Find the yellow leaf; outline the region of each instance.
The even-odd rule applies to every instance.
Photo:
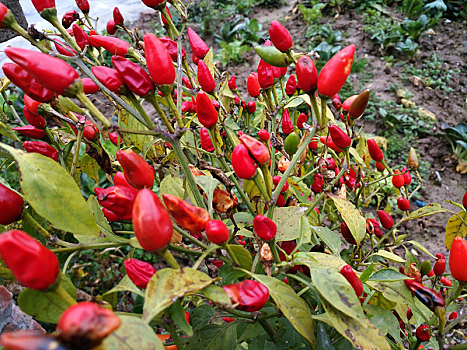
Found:
[[[457,236],[465,237],[467,234],[467,224],[466,226],[467,218],[467,211],[460,211],[449,219],[446,226],[445,239],[445,245],[448,250],[450,249],[454,239]]]

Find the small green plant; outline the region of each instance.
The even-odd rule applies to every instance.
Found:
[[[443,138],[447,139],[451,146],[453,154],[455,155],[459,164],[458,169],[459,172],[466,173],[461,171],[460,164],[465,164],[463,168],[467,167],[467,124],[462,122],[453,127],[448,127],[444,129],[442,134],[438,134],[435,136],[445,137]]]
[[[238,40],[232,41],[234,42],[227,43],[223,41],[218,44],[222,47],[218,52],[217,56],[222,65],[226,66],[225,65],[230,62],[237,63],[241,62],[242,58],[242,54],[251,50],[251,48],[247,45],[243,44],[243,42]]]
[[[322,18],[322,10],[328,5],[325,3],[316,3],[310,8],[308,8],[301,4],[298,5],[299,10],[301,15],[302,15],[303,19],[307,24],[311,24],[316,23]]]

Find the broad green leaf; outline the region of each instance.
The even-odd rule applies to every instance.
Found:
[[[226,77],[226,79],[221,86],[219,93],[219,97],[220,101],[224,107],[229,111],[231,103],[235,96],[234,95],[230,89],[228,85],[228,81]]]
[[[0,122],[0,135],[2,135],[14,141],[20,142],[20,140],[16,134],[9,126],[2,122]]]
[[[300,222],[300,218],[306,210],[306,208],[295,206],[290,207],[278,208],[274,208],[274,216],[273,220],[277,226],[277,232],[275,238],[277,242],[284,241],[288,241],[293,240],[299,237]]]
[[[333,201],[336,207],[340,213],[343,219],[349,228],[358,245],[364,239],[366,232],[366,221],[359,211],[351,202],[346,199],[341,198],[333,194],[329,194],[329,196]]]
[[[63,300],[55,291],[44,292],[27,288],[22,291],[18,297],[18,304],[22,311],[30,315],[35,319],[42,322],[57,323],[63,312],[70,306],[67,301]],[[66,292],[74,299],[76,299],[76,289],[73,284],[67,276],[60,274],[60,283]]]
[[[305,102],[303,98],[300,96],[296,96],[298,97],[291,98],[288,103],[283,107],[285,108],[293,108],[297,107]]]
[[[366,166],[366,165],[365,161],[361,158],[356,148],[351,147],[349,150],[350,153],[358,163],[364,166]]]
[[[143,321],[150,322],[156,316],[166,309],[176,300],[186,295],[200,290],[214,282],[208,275],[200,271],[194,270],[190,268],[186,268],[182,271],[168,268],[157,271],[151,279],[147,287],[145,295],[145,301],[143,309]]]
[[[326,245],[333,253],[335,255],[340,255],[340,249],[342,241],[341,240],[339,236],[333,231],[332,231],[326,227],[320,226],[312,226],[313,231],[317,234],[317,235]]]
[[[96,197],[94,195],[90,195],[87,202],[90,209],[98,226],[102,233],[106,237],[93,237],[93,241],[102,242],[106,242],[110,241],[123,243],[127,243],[128,239],[119,236],[113,233],[112,229],[109,224],[102,211]],[[85,236],[80,236],[79,241],[86,241],[87,237]]]
[[[330,303],[323,299],[322,304],[327,313],[312,317],[326,323],[335,328],[340,334],[346,338],[358,349],[373,350],[390,350],[391,348],[384,336],[381,335],[378,329],[373,326],[366,318],[364,324],[353,318],[346,315],[335,308]]]
[[[245,276],[244,272],[237,269],[235,269],[229,264],[223,264],[219,270],[218,276],[222,279],[223,284],[230,284],[237,283],[241,277]]]
[[[331,268],[315,267],[310,269],[312,280],[311,284],[316,288],[322,297],[332,304],[334,308],[354,319],[363,325],[366,320],[359,300],[349,282],[337,271]]]
[[[400,337],[400,326],[398,321],[395,315],[389,310],[384,309],[373,305],[366,305],[365,309],[370,316],[369,318],[372,324],[382,331],[383,335],[389,334],[396,340],[398,344],[402,345],[402,341]]]
[[[213,195],[214,191],[220,183],[218,180],[213,177],[205,176],[196,176],[195,179],[196,183],[201,187],[206,194],[207,196],[207,201],[209,209],[209,212],[212,213],[212,205]]]
[[[423,245],[416,241],[412,240],[407,242],[405,242],[411,244],[420,250],[424,253],[432,257],[433,258],[435,258],[435,256],[426,249]]]
[[[237,224],[242,223],[249,223],[253,222],[254,218],[250,213],[244,212],[236,212],[238,213],[234,213],[233,216],[234,219]]]
[[[297,250],[298,248],[299,250],[302,245],[310,243],[311,239],[311,227],[309,223],[308,218],[304,216],[302,216],[301,218],[300,216],[299,232],[299,236],[297,240]]]
[[[85,154],[79,161],[78,167],[80,171],[86,174],[93,179],[96,183],[96,185],[99,181],[99,176],[98,172],[100,168],[100,167],[94,158],[93,158],[87,154]]]
[[[400,263],[404,263],[405,261],[406,260],[393,253],[383,250],[379,250],[379,251],[371,255],[371,256],[375,256],[376,255],[385,258],[394,262]]]
[[[272,298],[285,317],[286,317],[293,326],[310,344],[315,345],[315,335],[313,329],[312,315],[311,314],[306,303],[296,293],[289,285],[275,278],[263,275],[252,275],[252,277],[267,287]]]
[[[216,285],[212,284],[207,287],[201,290],[201,292],[205,297],[214,302],[218,304],[220,304],[227,307],[232,305],[231,301],[229,297],[224,291],[221,287],[220,287]]]
[[[253,260],[251,255],[249,251],[242,246],[240,245],[229,245],[229,246],[231,250],[238,260],[240,264],[241,267],[247,270],[251,270]]]
[[[189,336],[189,337],[193,335],[193,330],[191,326],[187,321],[185,315],[185,311],[179,299],[176,302],[172,304],[169,308],[169,315],[170,317],[175,323],[178,328]]]
[[[110,294],[119,292],[124,291],[129,291],[133,293],[137,294],[143,297],[145,296],[144,292],[139,289],[131,280],[128,276],[129,275],[125,275],[116,286],[115,286],[110,290],[106,292],[103,296],[109,295]]]
[[[182,199],[185,199],[185,190],[183,186],[183,181],[181,178],[168,175],[164,177],[160,184],[159,189],[159,195],[161,196],[164,194],[170,194]]]
[[[322,253],[318,253],[310,252],[307,253],[303,252],[299,252],[294,255],[294,265],[306,265],[311,268],[316,267],[328,267],[333,269],[339,271],[341,270],[343,266],[348,265],[345,261],[335,256],[330,255]]]
[[[191,324],[194,331],[196,332],[203,328],[205,326],[211,323],[211,322],[213,318],[216,313],[216,310],[211,306],[207,304],[203,304],[196,308],[195,308],[190,316],[190,324]]]
[[[385,268],[375,272],[369,279],[371,281],[384,281],[388,282],[402,280],[407,279],[407,276],[402,274],[399,272],[393,269],[389,268]]]
[[[164,350],[164,346],[150,326],[137,317],[125,315],[118,315],[122,322],[119,328],[108,336],[103,343],[105,349],[120,350]]]
[[[375,263],[372,262],[365,270],[361,273],[360,278],[363,283],[365,283],[369,278],[373,272],[374,270]]]
[[[405,218],[401,221],[406,221],[420,218],[433,215],[439,213],[447,212],[448,210],[443,208],[439,203],[433,203],[414,211],[410,213],[408,217]]]
[[[455,237],[459,235],[464,238],[467,234],[467,225],[465,224],[467,221],[467,211],[460,211],[449,219],[446,226],[445,239],[445,246],[449,251],[450,249]]]
[[[82,196],[79,188],[71,176],[58,163],[51,159],[40,154],[34,153],[28,153],[13,148],[4,144],[0,143],[0,147],[8,151],[16,159],[21,175],[21,186],[26,200],[38,214],[50,222],[59,229],[79,235],[85,235],[90,237],[99,236],[99,229],[90,210]]]
[[[236,323],[228,323],[223,325],[211,324],[207,325],[201,328],[194,336],[190,338],[188,343],[185,347],[185,350],[220,350],[218,349],[227,350],[235,350],[237,343]]]

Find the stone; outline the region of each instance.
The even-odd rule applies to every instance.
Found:
[[[8,8],[11,10],[16,19],[20,26],[27,30],[28,23],[25,17],[21,6],[18,0],[2,0],[1,2]],[[15,32],[9,29],[0,29],[0,42],[5,42],[18,35]]]

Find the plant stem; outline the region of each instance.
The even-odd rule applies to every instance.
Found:
[[[56,28],[57,28],[62,35],[66,42],[72,46],[72,48],[78,52],[82,52],[81,51],[80,47],[76,44],[75,40],[70,36],[66,30],[62,25],[56,16],[52,16],[46,19],[55,27]]]
[[[184,124],[180,115],[178,112],[177,108],[173,101],[172,97],[169,93],[169,95],[164,95],[165,98],[168,103],[170,109],[175,116],[179,128],[183,128],[184,126]]]
[[[52,252],[57,253],[62,253],[78,251],[94,249],[104,249],[109,248],[120,247],[123,245],[128,245],[130,244],[125,244],[120,242],[118,243],[103,243],[87,245],[77,245],[70,247],[51,249]]]
[[[144,109],[141,104],[132,92],[129,92],[127,95],[132,104],[140,114],[143,118],[145,122],[144,125],[150,129],[154,129],[155,128],[155,124],[153,122],[149,117]]]
[[[41,44],[37,42],[28,34],[26,30],[25,30],[15,21],[10,27],[11,29],[27,40],[34,46],[39,49],[42,53],[48,53],[49,51],[48,49]]]
[[[105,128],[109,128],[111,124],[109,120],[99,111],[84,93],[81,88],[81,90],[76,95],[76,96],[81,103],[89,110],[91,114],[95,117],[102,123]]]
[[[83,133],[84,129],[84,125],[83,123],[79,123],[77,138],[75,146],[75,154],[74,154],[70,172],[71,177],[74,177],[74,173],[76,168],[79,157],[80,150]]]
[[[156,254],[160,256],[166,260],[166,261],[172,268],[177,269],[181,269],[180,265],[178,263],[173,256],[170,251],[166,248],[161,251],[157,251]]]
[[[173,127],[169,121],[166,115],[160,106],[155,95],[156,94],[149,94],[144,98],[151,103],[156,110],[159,115],[169,131],[172,133],[176,132],[175,131]]]
[[[232,259],[235,264],[240,265],[240,264],[237,258],[233,252],[229,244],[227,242],[224,246],[229,255]]]
[[[77,304],[77,301],[63,288],[62,284],[59,283],[57,287],[54,291],[57,296],[64,301],[67,305],[71,306]]]
[[[184,237],[186,238],[203,249],[205,250],[209,247],[194,237],[190,234],[186,232],[180,228],[176,225],[174,225],[174,229]]]

